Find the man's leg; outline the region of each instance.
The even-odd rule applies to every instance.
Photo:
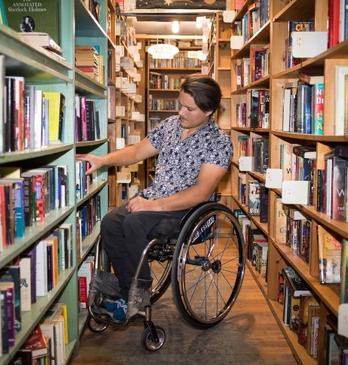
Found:
[[[124,206],[114,209],[103,217],[101,224],[101,234],[103,246],[115,272],[119,280],[121,290],[121,294],[124,299],[127,299],[130,282],[133,276],[132,267],[126,246],[127,246],[126,238],[125,238],[123,230],[123,222],[125,218],[129,213]]]

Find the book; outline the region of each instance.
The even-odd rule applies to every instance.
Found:
[[[308,286],[296,272],[292,267],[284,267],[283,270],[283,275],[291,287],[293,297],[307,296],[311,296],[313,294]]]
[[[42,47],[58,53],[58,54],[62,54],[62,50],[60,46],[52,39],[48,33],[40,32],[18,32],[19,37],[25,42],[27,42],[36,46]]]
[[[41,32],[48,33],[53,40],[57,43],[60,44],[59,29],[59,9],[60,1],[56,0],[52,0],[43,2],[38,2],[34,0],[3,0],[7,21],[7,25],[18,32]]]
[[[318,224],[318,236],[319,258],[319,279],[321,283],[340,283],[341,279],[340,271],[341,257],[341,250],[342,244],[331,234],[324,228]]]

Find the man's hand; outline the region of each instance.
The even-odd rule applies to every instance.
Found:
[[[130,212],[149,211],[161,211],[160,206],[156,200],[148,200],[143,198],[139,196],[133,197],[135,198],[130,199],[126,205],[126,209]]]
[[[77,160],[80,160],[89,162],[91,166],[90,167],[86,172],[87,175],[91,174],[97,170],[104,165],[104,159],[102,156],[98,156],[90,154],[77,154],[76,157]]]

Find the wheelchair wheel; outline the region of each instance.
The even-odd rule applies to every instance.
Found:
[[[145,328],[142,337],[142,343],[146,350],[151,351],[157,351],[162,348],[164,344],[166,339],[166,335],[164,330],[162,327],[156,326],[154,328],[148,327]],[[154,337],[153,331],[156,331],[157,339],[156,341]]]
[[[104,319],[100,318],[100,321],[98,320],[94,317],[89,314],[88,318],[87,319],[87,325],[90,330],[95,333],[99,333],[103,332],[107,329],[109,325],[107,322],[107,317],[106,315]]]
[[[207,328],[215,325],[224,319],[230,310],[237,297],[241,287],[245,270],[245,262],[244,241],[240,226],[238,221],[229,208],[221,204],[212,202],[203,205],[196,209],[189,217],[183,227],[179,236],[173,260],[172,275],[172,286],[174,300],[179,311],[188,322],[198,328]]]
[[[162,296],[169,286],[171,282],[171,260],[167,259],[169,260],[162,261],[152,260],[149,262],[151,273],[153,279],[151,297],[151,304],[153,304]]]

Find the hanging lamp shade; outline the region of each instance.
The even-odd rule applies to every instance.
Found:
[[[166,43],[162,44],[155,44],[148,47],[147,52],[155,59],[172,59],[179,51],[179,50],[176,46],[169,44]]]

